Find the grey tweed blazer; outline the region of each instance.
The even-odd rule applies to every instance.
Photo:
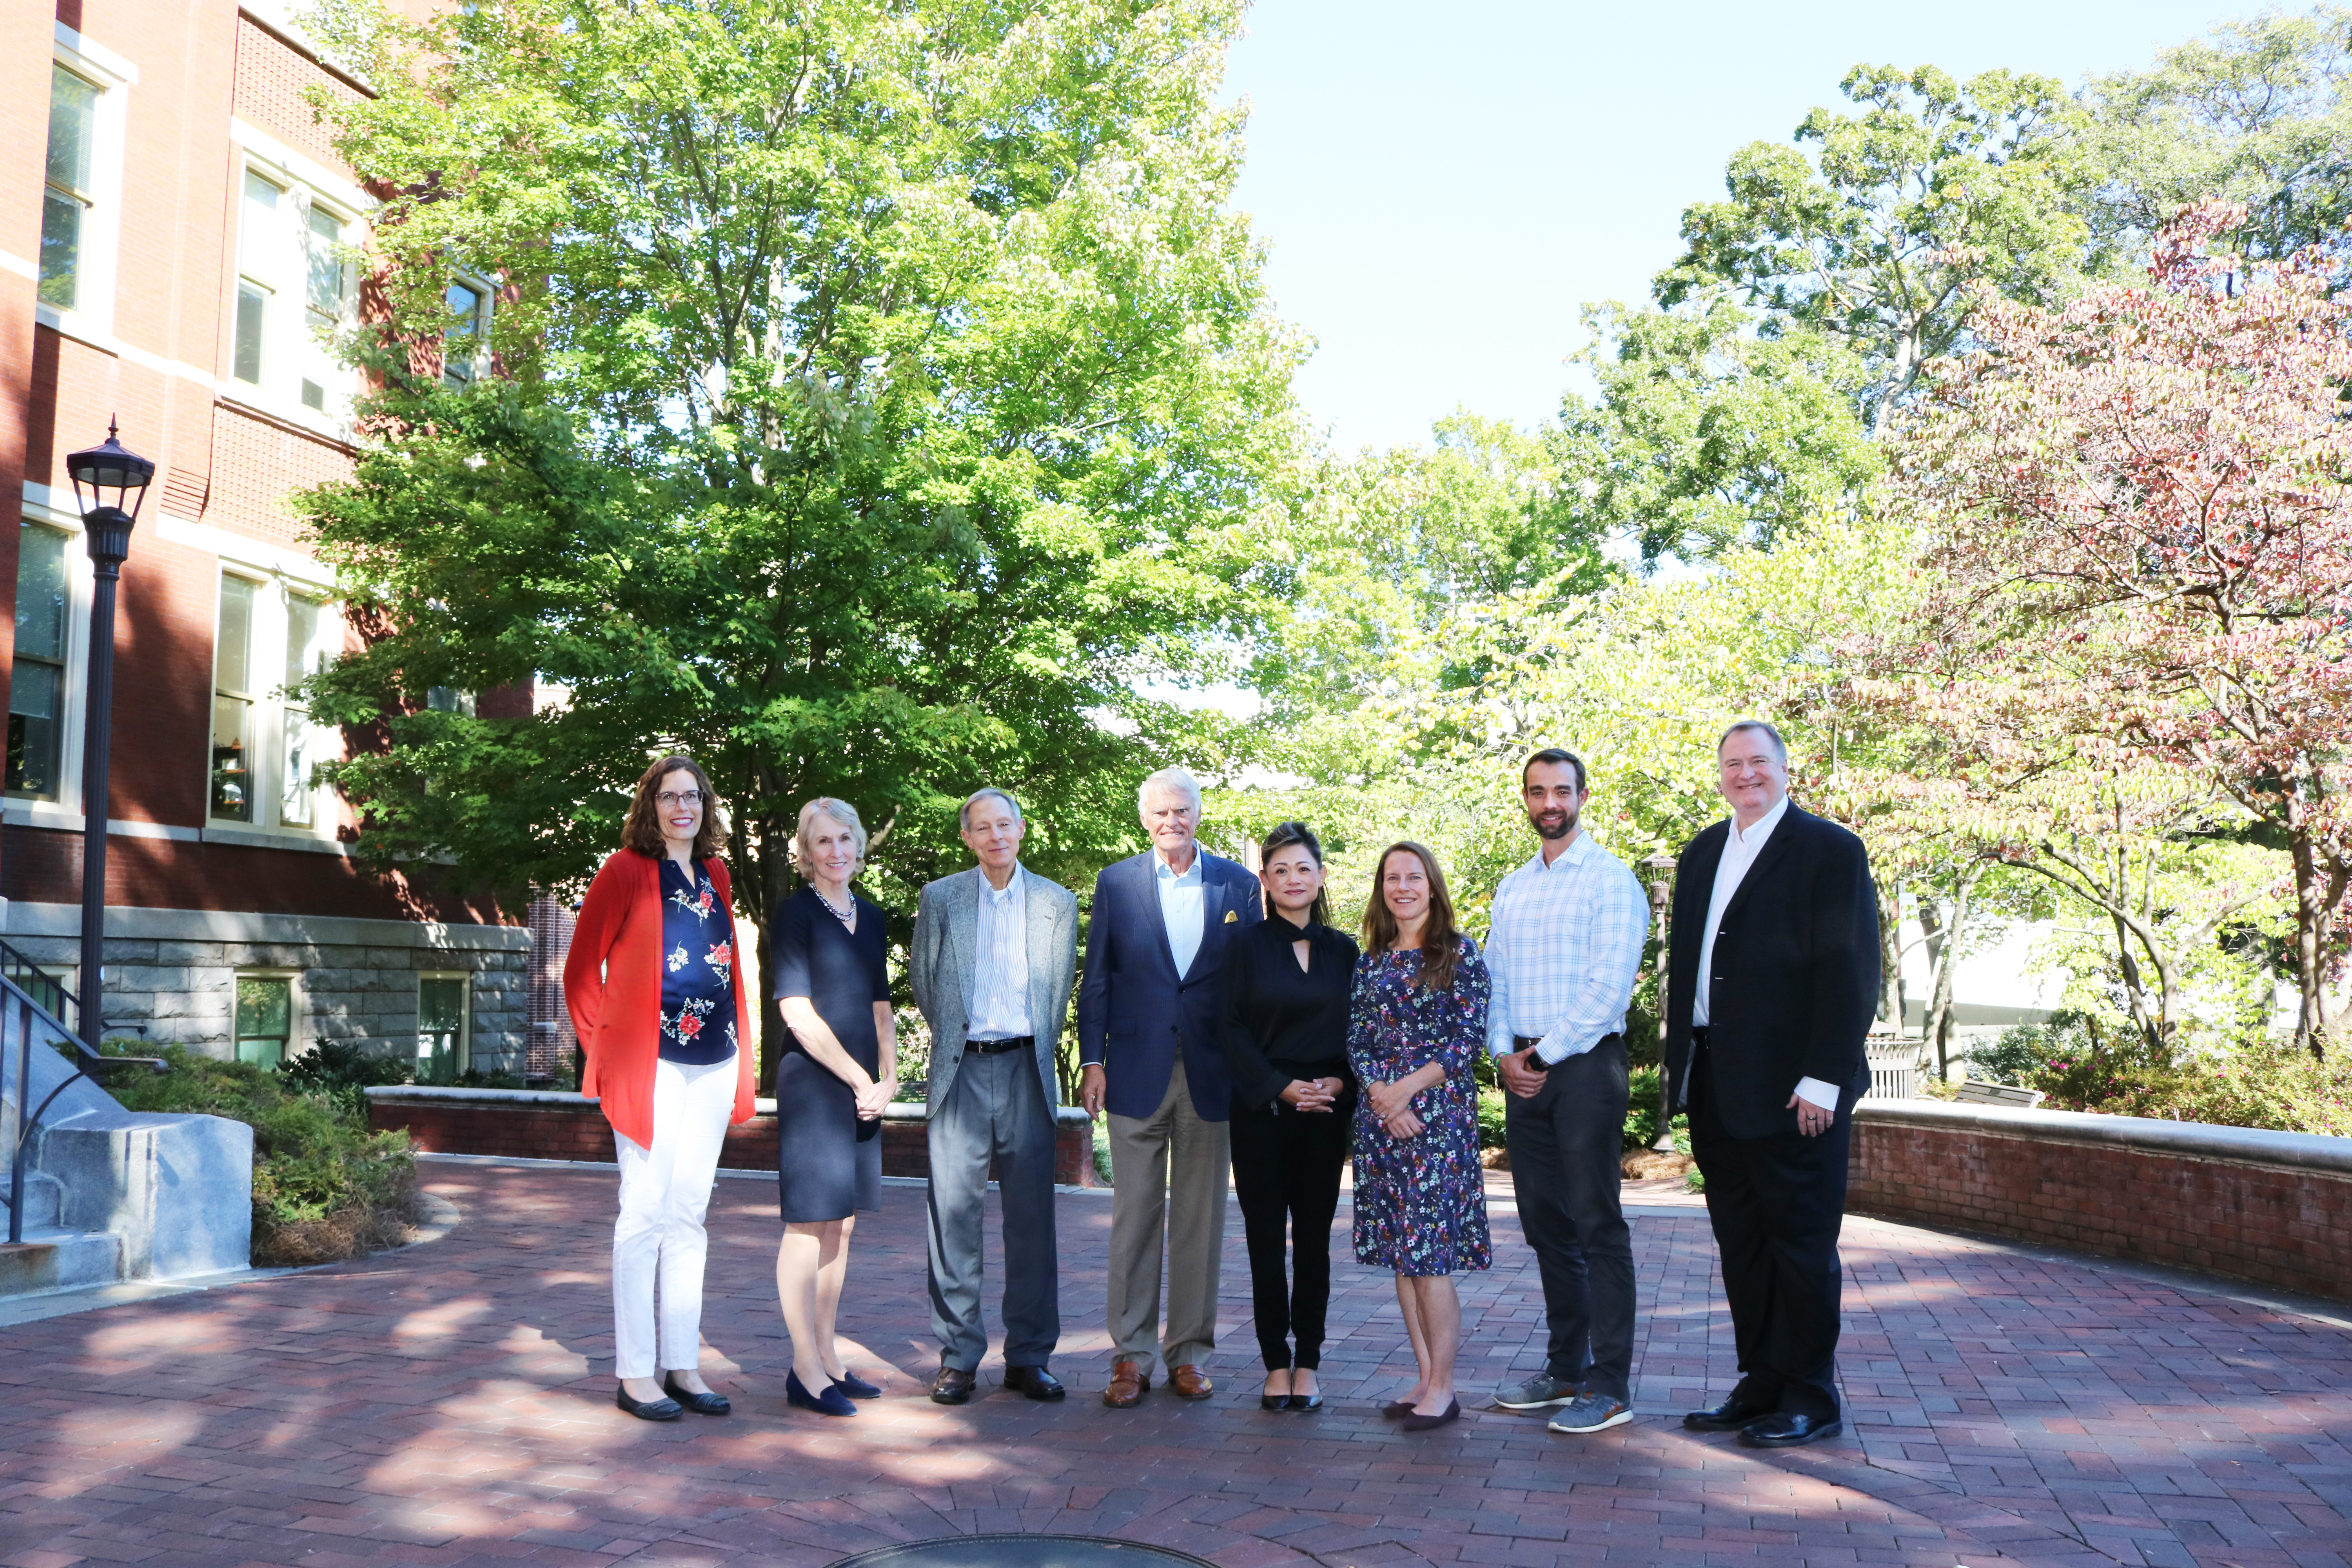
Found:
[[[986,880],[978,867],[927,884],[920,896],[912,942],[909,984],[932,1036],[927,1102],[934,1110],[944,1102],[961,1066],[975,974],[979,900]],[[1047,1106],[1061,1103],[1055,1058],[1075,984],[1076,901],[1070,890],[1020,867],[1027,921],[1026,943],[1035,1062]]]

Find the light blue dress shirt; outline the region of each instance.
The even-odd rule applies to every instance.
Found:
[[[1157,850],[1153,852],[1156,882],[1161,914],[1179,979],[1188,973],[1203,942],[1205,917],[1204,858],[1196,846],[1190,866],[1182,875],[1175,874]]]
[[[1580,831],[1556,858],[1548,863],[1540,851],[1504,879],[1496,894],[1485,956],[1490,975],[1489,1053],[1497,1057],[1513,1051],[1515,1036],[1536,1039],[1540,1058],[1552,1065],[1591,1049],[1608,1034],[1622,1033],[1649,927],[1649,908],[1637,880],[1623,864]]]

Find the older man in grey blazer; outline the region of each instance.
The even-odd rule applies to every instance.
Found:
[[[961,837],[980,863],[974,868],[931,882],[920,895],[912,943],[910,986],[932,1035],[929,1084],[929,1278],[933,1326],[943,1348],[930,1398],[955,1405],[970,1400],[987,1341],[981,1308],[983,1201],[992,1163],[1002,1198],[1005,1261],[1003,1309],[1006,1385],[1038,1400],[1060,1400],[1066,1391],[1047,1368],[1059,1334],[1055,1197],[1055,1114],[1059,1102],[1055,1056],[1075,980],[1076,906],[1073,893],[1019,865],[1025,824],[1011,794],[990,787],[971,795],[961,809]]]

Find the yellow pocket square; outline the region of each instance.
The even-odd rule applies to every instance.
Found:
[[[1238,916],[1237,911],[1228,910],[1224,919],[1224,923],[1238,923]]]

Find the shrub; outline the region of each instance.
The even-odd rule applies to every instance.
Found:
[[[1972,1051],[1967,1061],[1968,1077],[2008,1086],[2034,1086],[2036,1077],[2055,1060],[2077,1060],[2098,1047],[2101,1040],[2087,1014],[2062,1010],[2043,1023],[2017,1025],[2003,1032],[1992,1045]]]
[[[369,1087],[413,1082],[415,1061],[369,1051],[363,1046],[352,1041],[321,1041],[301,1055],[284,1063],[277,1069],[292,1092],[326,1096],[349,1113],[364,1120],[366,1106],[364,1089]]]
[[[1662,1115],[1663,1069],[1657,1066],[1632,1068],[1629,1074],[1629,1104],[1622,1132],[1622,1147],[1627,1151],[1653,1149],[1658,1137]]]
[[[245,1122],[254,1128],[253,1260],[257,1266],[293,1266],[339,1260],[397,1244],[418,1214],[413,1149],[405,1131],[369,1132],[362,1117],[335,1090],[306,1091],[293,1075],[256,1066],[203,1057],[176,1045],[154,1047],[136,1042],[126,1054],[161,1055],[172,1064],[166,1075],[116,1075],[107,1087],[127,1109],[137,1111],[210,1114]]]
[[[1481,1084],[1477,1091],[1477,1145],[1482,1150],[1506,1148],[1506,1109],[1505,1093],[1499,1087]]]
[[[2286,1042],[2255,1040],[2185,1054],[2178,1059],[2143,1042],[2105,1043],[2075,1058],[2053,1059],[2032,1079],[2046,1094],[2048,1108],[2352,1137],[2352,1060],[2339,1054],[2322,1063]]]

